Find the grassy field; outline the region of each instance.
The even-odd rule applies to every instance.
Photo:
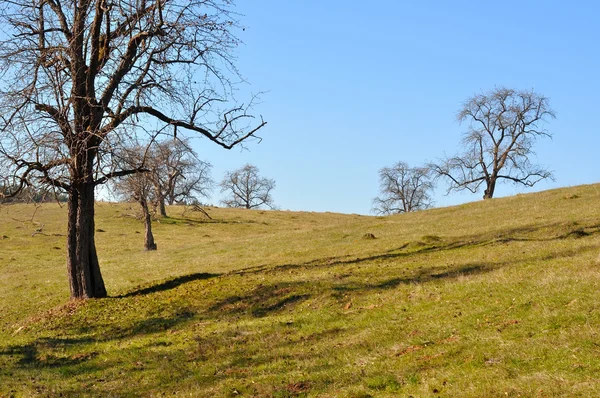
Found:
[[[97,203],[97,250],[110,298],[68,303],[65,257],[66,209],[53,204],[36,209],[30,205],[0,206],[0,396],[141,396],[178,395],[208,397],[387,397],[503,397],[600,396],[600,185],[590,185],[511,197],[388,217],[299,212],[254,211],[210,208],[211,221],[177,206],[169,208],[170,217],[154,223],[158,252],[143,252],[143,225],[129,215],[135,211],[125,204]]]

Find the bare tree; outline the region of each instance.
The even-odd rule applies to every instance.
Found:
[[[152,171],[152,178],[156,195],[155,204],[161,216],[167,216],[165,204],[183,203],[197,200],[202,197],[207,198],[214,184],[210,176],[211,164],[201,160],[189,144],[189,140],[170,140],[159,142],[150,154],[150,160]]]
[[[261,177],[259,173],[259,169],[255,166],[247,164],[243,167],[231,172],[227,172],[220,184],[221,192],[226,192],[230,195],[225,199],[220,202],[228,207],[244,208],[249,209],[259,208],[263,206],[274,208],[274,202],[271,193],[275,186],[275,180]]]
[[[244,106],[232,103],[233,81],[242,81],[235,65],[234,51],[239,42],[235,35],[240,29],[230,0],[12,0],[0,2],[0,25],[3,31],[0,47],[0,73],[3,83],[0,89],[0,163],[10,164],[10,178],[15,181],[19,190],[28,185],[45,184],[68,192],[67,272],[72,298],[105,297],[107,293],[100,270],[94,239],[94,188],[111,178],[140,172],[140,168],[118,169],[111,156],[128,135],[137,135],[156,126],[163,133],[194,132],[227,150],[254,136],[265,123],[261,120],[252,124],[251,101]]]
[[[531,187],[541,180],[552,177],[551,172],[538,165],[531,164],[530,159],[534,154],[533,147],[537,138],[552,136],[542,126],[547,118],[555,118],[555,113],[549,106],[549,99],[532,91],[520,91],[504,88],[497,88],[487,93],[476,95],[466,101],[457,118],[460,123],[468,121],[469,127],[463,138],[464,153],[445,159],[439,164],[430,165],[437,175],[447,178],[450,183],[448,191],[468,190],[474,193],[478,191],[481,185],[485,183],[484,199],[492,198],[498,181],[505,180]]]
[[[128,175],[113,179],[111,185],[115,193],[122,199],[135,202],[139,204],[142,212],[142,219],[145,225],[144,244],[145,250],[150,251],[157,249],[152,230],[152,219],[149,208],[149,203],[155,200],[154,186],[152,176],[152,170],[148,168],[145,171]],[[120,148],[119,152],[113,154],[114,157],[119,158],[119,162],[122,168],[126,169],[137,168],[141,169],[148,166],[148,159],[149,147],[145,147],[141,145],[134,145],[130,147]]]
[[[410,168],[405,162],[399,161],[391,167],[385,167],[379,170],[380,190],[380,196],[373,199],[373,211],[379,214],[390,214],[410,212],[426,209],[431,207],[433,203],[431,196],[431,192],[434,188],[430,175],[430,170],[425,167]]]
[[[143,220],[145,225],[144,246],[146,250],[156,250],[157,248],[152,231],[152,216],[150,210],[150,203],[154,204],[154,212],[159,208],[162,216],[166,216],[165,197],[171,205],[177,200],[184,200],[194,198],[200,195],[206,196],[212,183],[209,175],[210,171],[210,164],[200,161],[193,150],[186,142],[177,140],[162,141],[145,145],[135,144],[130,147],[124,147],[113,154],[122,169],[142,168],[146,171],[113,179],[111,186],[119,198],[126,201],[134,201],[140,205]]]

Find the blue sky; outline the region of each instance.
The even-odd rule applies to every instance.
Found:
[[[600,135],[597,121],[600,89],[600,4],[592,1],[512,1],[494,2],[472,1],[380,1],[373,3],[334,0],[322,1],[239,0],[236,9],[243,15],[242,22],[247,28],[239,37],[245,42],[238,54],[240,71],[250,83],[244,91],[268,91],[256,111],[269,123],[260,133],[262,143],[248,143],[248,150],[234,149],[228,152],[200,139],[195,145],[200,156],[213,164],[213,178],[220,181],[224,172],[251,163],[259,167],[262,175],[276,179],[275,200],[281,209],[369,214],[372,200],[378,193],[377,170],[401,160],[415,166],[458,151],[462,132],[467,128],[456,123],[456,114],[463,101],[474,94],[501,86],[519,89],[531,89],[548,97],[558,117],[546,125],[554,139],[537,142],[537,161],[554,171],[557,180],[540,183],[532,190],[539,190],[598,182],[597,152],[600,147]],[[435,194],[437,207],[481,199],[481,194],[446,194],[442,183]],[[497,196],[533,191],[509,184],[498,187]],[[219,202],[219,194],[216,189],[210,202]]]

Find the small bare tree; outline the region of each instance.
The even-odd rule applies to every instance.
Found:
[[[221,192],[228,192],[229,196],[220,202],[226,206],[231,207],[253,209],[263,206],[270,208],[274,208],[274,202],[271,193],[275,187],[275,180],[261,177],[259,173],[259,169],[255,166],[247,164],[243,167],[231,172],[227,172],[220,184]]]
[[[141,172],[113,179],[111,185],[117,195],[122,199],[135,202],[139,204],[142,212],[142,218],[145,227],[144,242],[144,248],[148,251],[156,250],[157,248],[152,230],[152,219],[149,208],[149,203],[155,200],[156,195],[152,177],[152,170],[148,168],[150,164],[149,158],[150,148],[139,145],[135,145],[130,147],[121,148],[119,152],[114,154],[114,157],[119,159],[120,166],[127,169],[136,168],[142,171]]]
[[[373,211],[379,214],[389,215],[390,214],[411,212],[426,209],[431,207],[433,203],[431,196],[431,192],[434,188],[430,175],[430,170],[425,167],[410,168],[405,162],[399,161],[391,167],[385,167],[379,170],[380,190],[380,196],[373,199]]]
[[[492,198],[498,181],[505,180],[531,187],[541,180],[552,177],[551,172],[538,165],[531,164],[530,159],[534,154],[533,147],[536,139],[552,136],[542,127],[547,118],[554,118],[555,114],[549,105],[549,99],[532,91],[521,91],[505,88],[497,88],[487,93],[476,95],[467,100],[458,114],[458,122],[469,122],[469,128],[463,138],[464,153],[445,159],[439,164],[429,165],[438,176],[445,177],[450,183],[448,191],[468,190],[474,193],[478,191],[481,185],[485,184],[484,199]]]

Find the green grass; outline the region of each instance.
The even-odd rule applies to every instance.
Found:
[[[390,217],[373,217],[327,213],[256,211],[210,208],[211,221],[177,207],[168,208],[171,217],[154,224],[158,252],[143,252],[143,226],[131,216],[130,205],[97,203],[97,247],[110,298],[68,303],[65,262],[66,209],[54,204],[35,209],[30,205],[0,206],[0,396],[25,395],[154,396],[158,395],[294,397],[375,397],[396,396],[499,397],[600,396],[600,306],[597,298],[600,285],[600,185],[589,185],[486,201]]]

